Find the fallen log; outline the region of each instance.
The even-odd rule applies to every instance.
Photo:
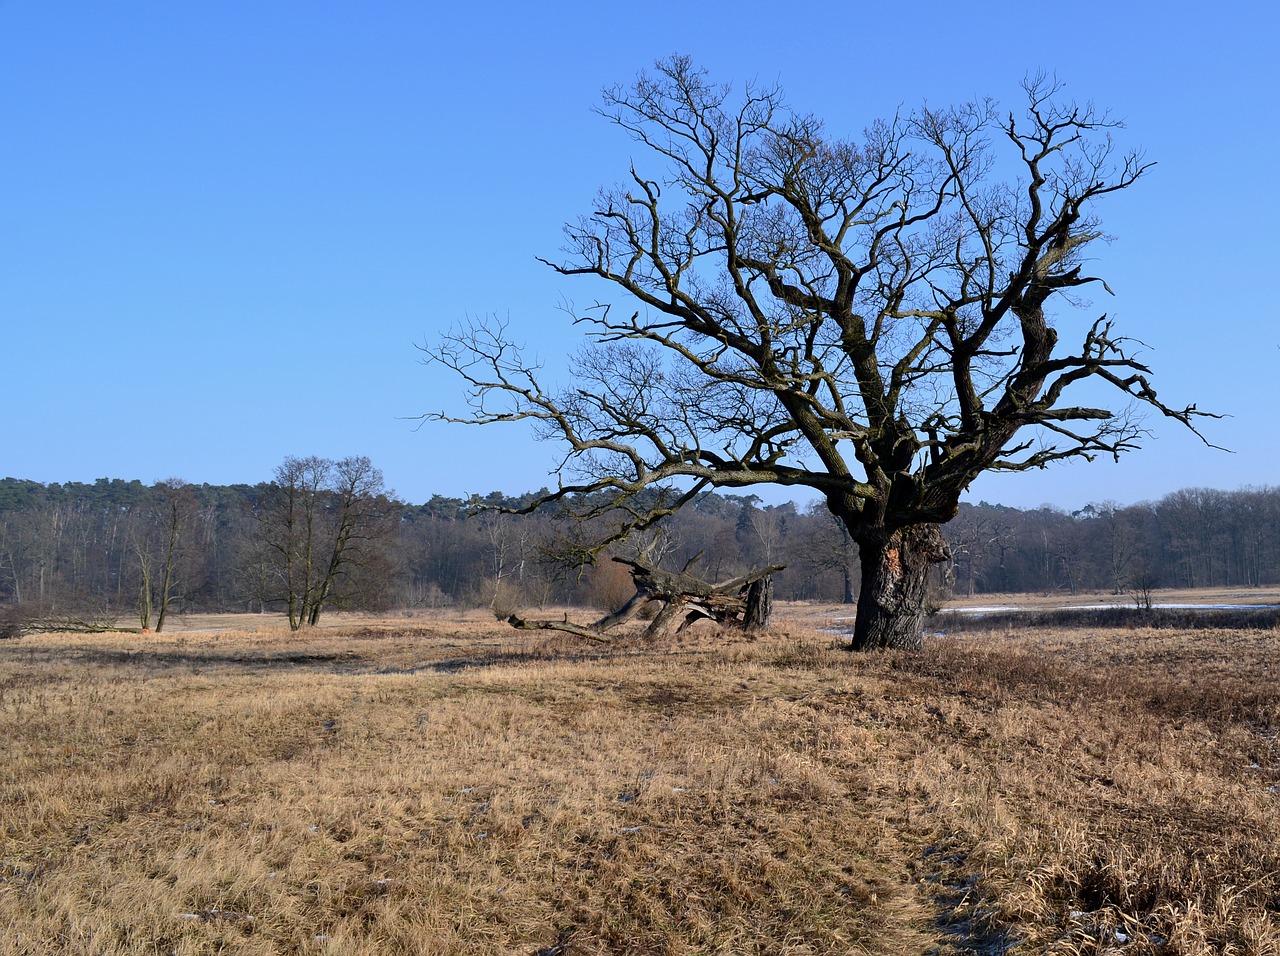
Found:
[[[688,572],[697,556],[679,572],[665,570],[643,559],[616,557],[612,559],[630,568],[636,592],[621,608],[586,626],[571,623],[567,620],[531,622],[512,614],[507,620],[510,625],[520,629],[562,631],[600,643],[609,642],[606,632],[632,619],[649,603],[658,603],[662,606],[644,634],[648,640],[662,636],[672,629],[681,630],[698,620],[707,619],[747,629],[766,627],[772,608],[772,575],[784,569],[783,565],[770,566],[717,584],[709,583]]]
[[[566,632],[599,643],[609,643],[609,638],[598,631],[590,628],[573,624],[566,619],[562,621],[528,621],[513,613],[507,618],[507,623],[516,629],[533,630],[552,630]]]

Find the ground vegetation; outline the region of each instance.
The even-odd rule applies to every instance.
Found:
[[[329,615],[300,647],[282,620],[246,630],[244,618],[212,619],[154,636],[45,634],[0,644],[0,954],[79,952],[414,954],[510,953],[573,956],[634,953],[939,954],[1273,954],[1280,945],[1280,694],[1273,632],[1133,630],[1001,629],[929,641],[922,652],[851,657],[838,650],[844,607],[780,607],[772,630],[749,636],[703,623],[661,642],[621,642],[605,647],[505,628],[486,610],[379,619]]]

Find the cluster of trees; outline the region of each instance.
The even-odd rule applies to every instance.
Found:
[[[218,610],[283,606],[294,629],[316,624],[326,607],[388,604],[386,582],[391,576],[387,543],[395,539],[402,505],[386,492],[381,473],[365,456],[338,460],[290,457],[278,468],[273,481],[251,486],[195,486],[173,478],[148,487],[139,482],[101,479],[91,486],[77,483],[47,485],[9,478],[0,483],[0,601],[9,606],[8,621],[111,621],[132,608],[143,630],[162,630],[172,610]]]
[[[584,535],[580,504],[513,514],[546,493],[464,499],[437,496],[419,505],[396,500],[369,459],[288,458],[268,483],[224,486],[112,480],[48,485],[11,478],[0,480],[0,604],[28,619],[117,620],[135,615],[141,627],[160,630],[175,612],[273,611],[285,614],[295,629],[313,625],[328,610],[487,606],[504,616],[520,608],[567,604],[614,610],[635,593],[625,566],[603,559],[586,566],[573,542]],[[943,529],[951,554],[934,581],[959,597],[996,592],[1134,592],[1160,587],[1262,586],[1280,584],[1280,487],[1224,491],[1188,488],[1155,501],[1123,506],[1108,501],[1071,513],[1046,506],[1032,510],[966,503]],[[779,600],[857,601],[859,551],[843,527],[821,503],[766,505],[757,497],[704,493],[654,529],[612,547],[619,555],[644,544],[646,556],[672,569],[691,565],[704,580],[721,581],[770,565],[786,565],[773,581]]]
[[[1196,488],[1180,490],[1155,501],[1123,506],[1110,502],[1091,504],[1071,514],[1048,506],[1026,511],[986,504],[961,506],[959,515],[944,528],[953,551],[949,569],[951,587],[957,596],[996,592],[1078,592],[1145,593],[1156,588],[1260,587],[1280,583],[1280,488],[1256,487],[1230,491]]]
[[[612,609],[635,591],[623,567],[603,559],[588,567],[574,542],[585,528],[566,508],[512,515],[538,496],[493,494],[465,499],[437,496],[422,504],[403,503],[384,487],[382,474],[366,459],[287,458],[269,482],[223,486],[168,480],[152,484],[103,478],[94,483],[45,484],[12,478],[0,479],[0,603],[28,618],[114,620],[136,613],[141,627],[159,630],[172,612],[281,611],[296,629],[317,623],[324,610],[486,606],[504,614],[519,607],[578,604]],[[705,495],[674,519],[661,533],[644,536],[648,554],[669,564],[693,564],[700,575],[715,581],[780,562],[790,565],[778,578],[779,597],[839,600],[852,595],[852,556],[846,537],[826,512],[794,506],[762,507],[758,498]]]

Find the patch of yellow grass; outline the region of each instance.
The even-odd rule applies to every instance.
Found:
[[[1023,952],[1277,952],[1279,716],[1274,681],[1275,633],[985,634],[932,642],[923,654],[850,656],[788,608],[778,629],[754,641],[700,626],[657,648],[632,642],[601,650],[563,637],[541,642],[474,614],[390,620],[351,619],[299,636],[275,626],[156,635],[38,636],[0,644],[0,953],[451,953],[878,954],[996,951],[1000,941],[1022,940]]]

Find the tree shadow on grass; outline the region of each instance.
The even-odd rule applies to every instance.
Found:
[[[466,671],[533,663],[579,660],[604,656],[593,651],[496,650],[432,659],[427,655],[415,660],[390,661],[352,650],[246,652],[242,649],[178,648],[112,648],[99,645],[73,648],[28,645],[13,647],[11,652],[0,654],[0,663],[46,671],[50,680],[60,679],[69,667],[150,675],[173,673],[197,674],[234,673],[262,674],[298,672],[349,675],[375,675],[454,674]]]

